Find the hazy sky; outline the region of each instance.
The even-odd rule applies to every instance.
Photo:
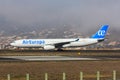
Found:
[[[71,25],[80,29],[81,30],[87,29],[88,30],[94,28],[94,27],[97,28],[101,25],[105,24],[109,24],[111,27],[112,28],[116,29],[120,29],[120,0],[0,0],[0,16],[6,20],[6,21],[19,24],[26,24],[26,25],[38,23],[43,24],[52,24],[56,23],[57,24],[65,24]]]

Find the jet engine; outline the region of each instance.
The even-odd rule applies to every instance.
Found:
[[[46,50],[50,50],[55,49],[55,46],[51,45],[47,45],[43,47],[45,51]]]

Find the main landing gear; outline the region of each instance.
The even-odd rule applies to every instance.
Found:
[[[63,51],[63,49],[59,48],[58,47],[57,51]]]

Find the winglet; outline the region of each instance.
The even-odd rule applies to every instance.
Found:
[[[91,36],[91,38],[100,39],[104,39],[106,35],[107,31],[109,27],[108,25],[103,25],[96,33]]]
[[[79,41],[79,38],[75,40],[75,41]]]

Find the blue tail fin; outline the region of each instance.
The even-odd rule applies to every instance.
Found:
[[[104,39],[105,37],[109,26],[107,25],[103,25],[95,34],[91,36],[91,38],[100,39]]]

